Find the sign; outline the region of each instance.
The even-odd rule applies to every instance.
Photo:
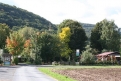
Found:
[[[10,61],[6,61],[5,60],[4,65],[10,65],[11,64]]]
[[[78,49],[76,49],[76,56],[79,56],[80,52],[80,50]]]
[[[3,59],[4,65],[11,65],[11,54],[7,53],[3,53],[3,55],[2,56],[4,60]]]

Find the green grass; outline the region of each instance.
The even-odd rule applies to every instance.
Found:
[[[75,80],[70,78],[66,76],[61,75],[57,73],[52,72],[49,68],[39,68],[40,71],[56,79],[59,81],[77,81]]]

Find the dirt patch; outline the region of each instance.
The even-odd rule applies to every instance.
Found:
[[[121,68],[82,68],[84,69],[80,68],[82,69],[54,69],[51,71],[58,73],[72,78],[78,81],[121,81]]]

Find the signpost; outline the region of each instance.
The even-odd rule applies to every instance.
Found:
[[[77,60],[76,65],[79,65],[79,60],[80,50],[78,49],[76,49],[76,56]]]
[[[4,61],[4,65],[8,66],[11,65],[11,54],[5,53],[1,56],[4,58],[3,63]]]
[[[80,52],[80,50],[78,49],[76,49],[76,56],[79,56]]]

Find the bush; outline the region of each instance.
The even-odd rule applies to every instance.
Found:
[[[86,51],[83,51],[81,57],[80,61],[82,65],[83,64],[94,64],[95,63],[95,59],[93,53],[92,55],[90,46],[87,46],[86,49]]]
[[[4,63],[3,62],[0,57],[0,64]]]
[[[39,58],[34,61],[35,65],[43,64],[42,63],[42,62],[41,58]]]
[[[14,62],[17,66],[18,64],[18,57],[15,57],[14,60]]]

